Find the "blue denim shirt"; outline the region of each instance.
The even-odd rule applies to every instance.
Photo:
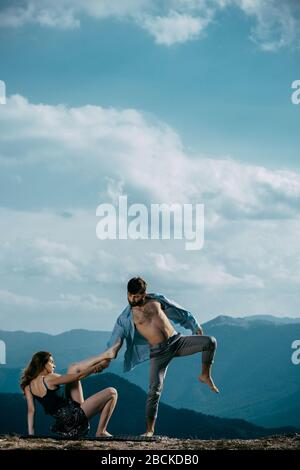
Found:
[[[124,357],[124,372],[132,370],[136,365],[149,359],[150,355],[149,345],[147,341],[135,328],[131,311],[131,307],[129,304],[119,316],[113,329],[111,337],[107,345],[109,347],[113,346],[119,340],[123,342],[126,338],[127,347]],[[160,302],[165,313],[169,319],[175,323],[179,324],[183,327],[191,330],[194,335],[200,327],[193,315],[172,300],[167,299],[164,295],[157,293],[147,294],[147,297]]]

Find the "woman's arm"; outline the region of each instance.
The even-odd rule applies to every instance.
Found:
[[[90,366],[76,373],[69,373],[62,375],[55,374],[47,375],[47,384],[54,386],[59,385],[63,385],[71,383],[82,379],[92,374],[92,373],[101,372],[105,367],[106,369],[105,365],[101,366],[101,364],[97,364],[97,365]]]
[[[30,391],[28,386],[26,387],[25,388],[25,395],[27,402],[28,411],[27,416],[28,430],[28,434],[30,435],[34,435],[34,421],[35,411],[34,400],[32,395]]]

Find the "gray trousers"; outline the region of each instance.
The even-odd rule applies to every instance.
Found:
[[[163,387],[163,383],[165,378],[168,366],[171,360],[175,357],[191,355],[202,351],[202,363],[209,364],[213,364],[217,344],[216,339],[211,336],[196,335],[190,336],[185,336],[176,333],[164,342],[154,346],[150,346],[150,377],[149,390],[147,398],[146,411],[146,418],[156,419],[157,415],[159,402]]]

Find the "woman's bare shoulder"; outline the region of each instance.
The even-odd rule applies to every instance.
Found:
[[[33,398],[32,397],[32,393],[29,385],[26,385],[24,389],[24,394],[27,399]]]
[[[44,382],[45,380],[47,384],[53,380],[57,379],[57,378],[61,377],[61,374],[59,374],[52,372],[54,373],[50,373],[45,376],[44,377]]]

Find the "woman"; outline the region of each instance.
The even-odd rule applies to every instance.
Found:
[[[100,417],[96,437],[111,436],[106,429],[110,418],[117,402],[117,391],[113,388],[107,388],[84,400],[80,379],[84,378],[93,373],[100,372],[107,367],[114,354],[113,347],[102,354],[71,365],[65,375],[54,374],[55,364],[51,353],[42,351],[35,353],[23,374],[20,385],[27,400],[28,412],[28,435],[34,435],[34,417],[35,411],[34,400],[40,402],[46,413],[51,415],[55,418],[55,422],[50,431],[66,438],[85,436],[89,430],[89,419],[99,413]],[[65,385],[65,394],[61,389],[61,385]]]

